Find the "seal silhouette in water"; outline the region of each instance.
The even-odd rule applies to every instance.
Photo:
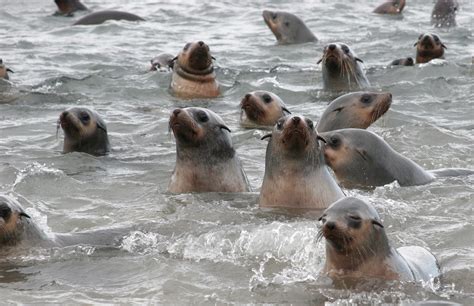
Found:
[[[187,43],[178,56],[174,64],[171,85],[172,92],[177,96],[183,98],[211,98],[219,96],[219,86],[216,80],[213,63],[213,58],[210,52],[208,45],[201,41],[190,43]]]
[[[174,64],[175,56],[172,55],[167,53],[161,53],[155,57],[150,61],[151,65],[150,71],[164,71],[164,72],[172,70]]]
[[[418,41],[413,45],[417,47],[416,59],[416,63],[426,63],[436,58],[444,58],[444,49],[448,49],[441,41],[438,35],[434,34],[421,34],[418,39]]]
[[[364,279],[396,280],[405,281],[422,281],[426,282],[440,275],[439,265],[434,255],[424,248],[417,246],[408,246],[395,249],[390,244],[378,213],[372,205],[353,197],[346,197],[334,203],[324,211],[319,220],[323,224],[317,238],[324,236],[326,240],[326,261],[322,272],[331,277],[336,284],[342,283],[342,286],[352,287]]]
[[[391,0],[382,4],[376,8],[373,12],[379,14],[388,14],[392,15],[401,14],[404,8],[406,1],[404,0]]]
[[[97,113],[85,108],[70,108],[61,114],[58,121],[58,129],[60,125],[64,132],[64,140],[63,153],[67,153],[75,151],[80,152],[84,152],[93,155],[106,155],[110,150],[110,146],[108,137],[106,124]]]
[[[391,93],[385,92],[375,93],[377,92],[356,92],[343,95],[331,102],[322,115],[317,127],[318,132],[322,132],[346,128],[359,128],[364,129],[368,127],[384,114],[387,112],[390,107],[392,101],[392,97]]]
[[[342,91],[366,88],[370,86],[369,82],[366,77],[361,64],[363,61],[351,50],[349,46],[343,43],[332,43],[325,46],[323,52],[323,56],[317,63],[322,63],[323,83],[324,90],[337,91]]]
[[[456,14],[459,8],[459,3],[455,0],[438,0],[434,6],[431,15],[431,24],[436,27],[456,27]]]
[[[0,78],[2,78],[8,80],[9,80],[9,77],[8,72],[15,73],[9,68],[5,66],[7,65],[4,64],[2,59],[0,59]]]
[[[408,58],[404,58],[393,60],[390,64],[390,65],[395,66],[399,65],[402,66],[412,66],[414,65],[414,61],[412,57],[406,57]]]
[[[287,108],[283,101],[276,94],[266,91],[254,91],[245,95],[240,104],[241,112],[240,124],[245,127],[264,126],[269,126],[273,127],[276,123],[278,119],[291,113]]]
[[[294,44],[310,42],[317,41],[316,37],[300,18],[290,13],[279,11],[272,11],[264,10],[262,15],[265,22],[275,36],[279,44]]]
[[[271,134],[265,136],[261,139],[270,137],[267,147],[265,161],[265,172],[259,199],[260,207],[284,208],[308,210],[324,209],[339,198],[343,197],[343,193],[326,168],[321,148],[319,142],[319,138],[312,121],[301,116],[289,115],[279,119]]]
[[[176,139],[176,163],[168,189],[173,193],[204,192],[242,192],[250,190],[248,181],[232,143],[230,135],[230,130],[219,116],[210,110],[202,108],[191,107],[180,109],[175,109],[170,116],[169,125]]]
[[[134,14],[126,12],[111,10],[102,10],[104,11],[99,11],[91,13],[83,17],[76,21],[73,25],[94,25],[101,24],[109,20],[116,20],[139,21],[144,21],[144,19]]]
[[[55,0],[55,2],[58,8],[58,12],[57,10],[54,15],[68,16],[72,16],[74,12],[79,11],[87,11],[88,9],[85,5],[80,2],[80,0]]]

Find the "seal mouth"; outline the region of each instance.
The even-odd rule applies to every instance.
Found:
[[[192,144],[196,143],[197,138],[199,135],[198,127],[194,121],[186,112],[181,109],[175,109],[170,116],[169,123],[169,129],[171,129],[176,139],[182,144]]]
[[[256,121],[257,121],[264,116],[264,111],[252,95],[248,94],[242,99],[242,100],[240,104],[241,108],[241,110],[246,113],[245,114],[249,120]]]
[[[392,101],[392,96],[390,93],[386,93],[388,94],[385,94],[383,99],[379,102],[373,110],[371,116],[371,120],[370,124],[371,124],[377,120],[386,113],[389,109],[391,105]]]
[[[290,123],[287,123],[282,133],[281,142],[287,149],[297,151],[304,151],[308,146],[310,137],[306,125],[302,122],[305,122],[298,117],[293,117]]]
[[[66,111],[61,114],[59,118],[58,123],[66,134],[75,138],[76,138],[80,137],[81,127],[79,121],[75,116],[75,115],[67,111]]]

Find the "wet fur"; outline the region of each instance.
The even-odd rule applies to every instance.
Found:
[[[267,25],[275,36],[279,44],[295,44],[302,43],[318,41],[316,37],[300,18],[292,14],[286,12],[278,11],[268,11],[264,10],[262,14],[264,20]],[[273,16],[277,16],[274,20]]]

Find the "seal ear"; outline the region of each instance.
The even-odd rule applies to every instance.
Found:
[[[265,140],[264,139],[272,137],[272,136],[271,132],[270,134],[267,134],[262,137],[261,136],[261,140]]]
[[[419,41],[415,42],[416,43],[412,46],[417,46],[418,42]]]
[[[215,60],[217,59],[213,56],[210,57],[214,60]]]
[[[321,140],[322,142],[327,143],[326,139],[321,136],[318,134],[316,138],[317,140]]]
[[[178,56],[174,57],[170,62],[170,63],[174,63],[178,58]]]
[[[13,73],[15,72],[9,68],[7,68],[6,71]],[[444,45],[443,44],[443,46],[444,46]]]
[[[320,64],[321,63],[323,59],[322,58],[318,60],[317,63],[318,64]]]
[[[376,225],[382,228],[384,228],[384,226],[378,221],[374,219],[372,219],[371,222],[373,225]]]
[[[447,49],[447,48],[442,42],[441,46],[445,49]]]
[[[364,63],[363,60],[359,59],[361,58],[355,57],[355,60],[359,62]]]
[[[282,110],[288,113],[288,114],[292,114],[286,107],[282,107]]]
[[[30,219],[32,218],[27,214],[24,212],[20,212],[19,215],[21,217],[31,218]]]
[[[222,129],[227,130],[230,134],[231,132],[231,131],[228,127],[224,125],[221,125],[219,126],[221,130]]]

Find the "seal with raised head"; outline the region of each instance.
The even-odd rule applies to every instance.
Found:
[[[55,12],[54,15],[67,16],[72,16],[74,12],[79,11],[84,11],[88,10],[88,8],[78,0],[55,0],[55,2],[59,10]]]
[[[406,1],[404,0],[392,0],[385,2],[376,8],[373,12],[379,14],[388,14],[393,15],[400,14],[403,10],[406,3]]]
[[[421,34],[418,39],[418,41],[413,45],[417,47],[416,59],[416,63],[426,63],[436,58],[444,59],[444,49],[448,48],[443,44],[438,35],[434,34]]]
[[[322,63],[323,83],[324,90],[337,91],[342,91],[366,88],[370,86],[370,84],[366,77],[361,64],[363,62],[351,49],[347,44],[341,43],[332,43],[325,46],[323,52],[323,56],[317,63]]]
[[[340,184],[347,188],[360,187],[369,187],[382,186],[390,183],[396,180],[402,186],[409,186],[426,184],[434,180],[435,176],[425,170],[417,164],[397,152],[386,143],[381,137],[370,131],[361,129],[343,129],[321,133],[320,136],[326,140],[324,147],[324,154],[326,163],[332,168]]]
[[[324,159],[319,141],[320,139],[312,121],[302,116],[294,115],[289,115],[279,119],[271,133],[261,138],[264,139],[270,137],[267,147],[265,162],[265,172],[259,198],[260,207],[312,210],[321,210],[326,208],[332,203],[344,195],[324,164]]]
[[[326,261],[322,272],[328,275],[337,284],[353,287],[365,279],[376,279],[388,281],[392,280],[405,281],[422,281],[426,282],[441,275],[439,265],[434,255],[426,249],[418,246],[407,246],[396,249],[391,246],[378,213],[372,205],[353,197],[346,197],[334,203],[324,211],[319,220],[323,223],[317,238],[324,236],[326,243]]]
[[[262,15],[265,22],[275,36],[279,44],[295,44],[302,43],[318,41],[316,37],[300,18],[290,13],[279,11],[274,11],[264,10]]]
[[[394,60],[390,63],[390,65],[395,66],[412,66],[414,65],[414,61],[412,57],[408,57],[406,58],[402,58]]]
[[[99,11],[91,13],[83,17],[76,21],[73,25],[94,25],[101,24],[109,20],[116,20],[139,21],[144,21],[143,18],[131,13],[121,11],[109,10],[102,10],[104,11]]]
[[[241,110],[240,124],[245,127],[264,126],[274,126],[278,119],[291,113],[278,95],[267,91],[254,91],[245,95],[240,104]]]
[[[106,124],[97,113],[89,109],[75,107],[62,112],[58,121],[58,130],[60,125],[64,132],[64,140],[63,153],[67,153],[75,151],[80,152],[84,152],[93,155],[106,155],[110,150],[110,146],[108,137]]]
[[[459,3],[455,0],[438,0],[435,4],[432,11],[431,16],[431,24],[437,27],[456,27],[456,14],[459,8]]]
[[[174,63],[174,61],[176,57],[170,54],[166,53],[161,53],[149,61],[151,64],[150,71],[162,71],[164,72],[172,70]]]
[[[8,80],[9,80],[9,77],[8,72],[15,73],[9,68],[5,66],[7,65],[4,64],[2,59],[0,59],[0,78],[2,78]]]
[[[384,114],[387,112],[390,107],[392,100],[392,95],[388,92],[356,92],[343,95],[332,101],[323,113],[317,126],[317,132],[323,132],[346,128],[358,128],[365,129],[368,127]]]
[[[193,98],[211,98],[216,97],[220,94],[218,82],[216,80],[216,76],[212,60],[214,59],[210,52],[209,46],[202,41],[187,43],[179,54],[174,63],[172,78],[170,87],[173,93],[174,94],[179,97],[192,99]]]
[[[244,192],[250,190],[248,181],[232,143],[229,129],[218,115],[205,108],[189,107],[172,111],[169,121],[169,128],[173,131],[176,141],[176,164],[168,188],[171,193],[205,192]]]

